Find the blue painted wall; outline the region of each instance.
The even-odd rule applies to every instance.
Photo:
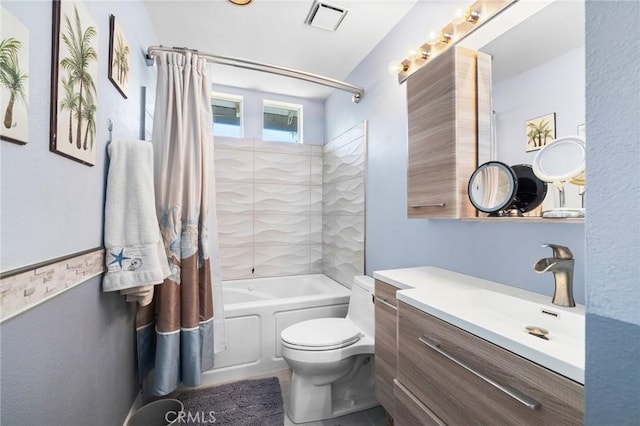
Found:
[[[359,105],[351,105],[348,94],[336,93],[325,101],[325,130],[327,140],[362,119],[369,119],[369,148],[367,185],[367,273],[377,269],[432,264],[547,294],[552,292],[550,277],[532,275],[531,262],[547,253],[538,246],[546,240],[568,245],[576,256],[576,299],[581,303],[587,301],[586,352],[585,422],[589,425],[637,425],[640,417],[640,272],[640,197],[640,67],[638,57],[640,49],[640,2],[588,0],[586,10],[586,126],[589,136],[587,147],[588,215],[586,225],[498,224],[406,219],[406,141],[407,125],[405,85],[398,86],[394,78],[384,72],[390,60],[402,58],[408,46],[415,45],[424,38],[423,28],[448,22],[450,10],[439,3],[418,4],[356,69],[346,80],[362,86],[368,91]]]
[[[423,265],[434,265],[552,296],[554,288],[553,276],[533,273],[532,265],[537,259],[550,255],[550,251],[540,247],[542,243],[557,243],[570,247],[576,259],[575,276],[575,298],[578,303],[585,303],[584,280],[584,224],[536,223],[495,223],[442,220],[407,219],[406,204],[407,125],[406,85],[399,85],[395,76],[389,75],[387,69],[389,62],[403,58],[406,54],[408,47],[420,45],[425,39],[425,28],[438,28],[451,19],[451,6],[445,2],[418,2],[385,39],[364,59],[346,80],[365,88],[365,95],[359,104],[352,104],[349,94],[336,92],[325,101],[325,139],[329,140],[363,120],[368,120],[368,163],[366,205],[366,271],[369,275],[375,270]]]
[[[588,220],[586,227],[587,288],[586,425],[637,425],[640,421],[640,223],[638,216],[640,208],[640,67],[638,54],[640,50],[640,3],[633,1],[590,1],[586,3],[587,132],[589,139],[587,144]],[[618,35],[613,38],[606,37],[613,32]]]
[[[102,245],[104,183],[106,163],[107,118],[114,121],[114,138],[138,138],[140,132],[141,84],[155,89],[155,69],[146,66],[142,53],[149,44],[158,44],[142,1],[84,1],[99,29],[97,100],[97,165],[89,167],[49,152],[49,124],[52,3],[48,1],[3,0],[1,4],[30,30],[30,80],[29,103],[30,132],[29,143],[24,147],[0,141],[0,161],[2,172],[0,187],[2,225],[0,270],[4,271]],[[134,333],[134,305],[125,303],[122,295],[101,293],[101,280],[98,276],[6,322],[1,324],[1,423],[8,425],[32,424],[53,425],[122,425],[138,389],[135,366]],[[125,100],[107,78],[108,62],[109,14],[115,15],[131,46],[131,82],[129,98]]]

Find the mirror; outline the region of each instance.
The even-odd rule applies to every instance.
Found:
[[[470,178],[468,186],[468,192],[471,203],[480,211],[494,215],[502,215],[502,212],[510,206],[517,190],[517,179],[515,174],[511,168],[505,164],[497,161],[491,161],[483,164],[476,169]]]
[[[489,217],[500,216],[521,216],[525,213],[535,209],[540,206],[546,195],[547,191],[547,184],[536,177],[532,170],[531,166],[522,164],[510,167],[502,162],[491,161],[483,164],[476,169],[469,180],[468,189],[469,199],[476,209],[485,213],[489,213]]]
[[[578,134],[585,126],[585,104],[584,1],[541,0],[534,2],[519,1],[483,25],[480,29],[459,43],[491,56],[490,85],[491,89],[490,106],[480,119],[491,123],[491,131],[478,146],[478,163],[497,161],[510,165],[519,164],[532,164],[537,153],[548,143],[558,138]],[[564,185],[565,208],[583,208],[581,193],[584,187],[578,185]],[[543,211],[559,208],[559,186],[551,186],[542,206]]]
[[[543,147],[536,155],[533,165],[533,171],[537,177],[546,182],[552,183],[558,190],[558,207],[543,212],[541,216],[551,218],[584,217],[584,207],[576,208],[566,207],[564,184],[569,183],[584,187],[585,181],[584,175],[586,154],[584,140],[576,135],[557,139]],[[582,196],[584,191],[580,191]]]

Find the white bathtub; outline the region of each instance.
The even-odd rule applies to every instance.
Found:
[[[320,317],[342,317],[346,316],[350,294],[350,290],[323,274],[306,275],[225,281],[222,284],[225,310],[227,350],[215,356],[213,369],[202,374],[203,385],[214,384],[277,371],[288,367],[281,355],[280,334],[283,329],[297,322]]]

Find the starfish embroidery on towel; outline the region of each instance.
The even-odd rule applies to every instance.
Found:
[[[110,253],[110,255],[114,257],[114,261],[113,259],[109,264],[110,265],[116,263],[118,263],[120,268],[122,269],[122,262],[125,260],[130,259],[132,258],[124,256],[123,250],[122,248],[119,254]]]

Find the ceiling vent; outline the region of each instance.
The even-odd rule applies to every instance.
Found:
[[[310,10],[305,21],[305,24],[331,31],[335,31],[343,20],[348,11],[348,10],[342,7],[330,4],[322,1],[314,0]]]

